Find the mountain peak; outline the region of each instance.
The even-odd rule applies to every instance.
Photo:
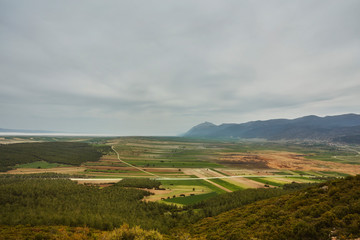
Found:
[[[206,121],[202,123],[197,125],[197,126],[194,127],[209,127],[216,126],[216,125],[210,122]]]
[[[213,132],[211,131],[215,129],[218,127],[214,124],[206,121],[191,128],[184,136],[200,136],[207,135],[208,132]]]

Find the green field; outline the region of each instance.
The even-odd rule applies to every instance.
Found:
[[[290,179],[296,182],[307,183],[317,183],[322,182],[325,180],[320,180],[315,178],[301,177],[289,177],[286,179]]]
[[[349,176],[349,174],[337,172],[331,171],[319,171],[322,173],[328,176],[339,177],[345,177]]]
[[[211,170],[221,174],[225,176],[230,176],[230,175],[223,172],[217,170],[213,168],[211,168]]]
[[[220,185],[232,191],[234,191],[243,190],[244,188],[237,185],[231,183],[225,180],[221,179],[211,179],[209,180]]]
[[[215,196],[218,195],[216,192],[211,192],[209,193],[203,194],[191,196],[182,197],[178,197],[174,198],[166,199],[163,201],[170,203],[174,203],[184,205],[188,205],[197,203],[207,199]]]
[[[197,180],[161,180],[162,186],[166,188],[166,187],[179,186],[187,186],[192,188],[195,187],[201,187],[206,188],[209,190],[207,191],[212,191],[218,194],[221,194],[226,192],[225,190],[221,189],[206,181],[201,179]]]
[[[205,143],[182,141],[178,138],[169,138],[165,140],[164,138],[124,138],[115,145],[115,148],[122,160],[139,167],[152,167],[175,168],[221,168],[225,166],[215,162],[219,149],[213,146],[209,146]]]
[[[245,177],[252,180],[258,182],[274,186],[280,187],[284,185],[286,183],[282,183],[275,181],[269,179],[271,178],[266,178],[254,177]]]

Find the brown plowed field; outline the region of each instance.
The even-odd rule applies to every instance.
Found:
[[[76,174],[80,172],[84,172],[86,168],[82,167],[60,167],[56,168],[39,169],[35,168],[20,168],[13,170],[7,171],[9,172],[4,172],[4,174],[26,174],[41,173],[52,172],[66,174]]]
[[[268,168],[273,169],[299,170],[304,171],[334,171],[348,173],[354,175],[360,173],[360,167],[351,164],[347,164],[325,161],[305,159],[304,155],[289,152],[269,151],[262,151],[264,152],[244,153],[234,153],[226,154],[222,155],[219,159],[220,162],[238,167],[250,169],[264,169]]]

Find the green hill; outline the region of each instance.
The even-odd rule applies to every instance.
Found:
[[[203,219],[185,229],[194,237],[213,239],[298,239],[304,240],[309,239],[344,239],[354,239],[360,237],[360,176],[331,181],[296,192],[278,197],[256,202],[242,207],[225,212],[217,216]]]

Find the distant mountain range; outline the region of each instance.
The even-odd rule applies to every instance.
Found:
[[[352,142],[353,143],[360,142],[360,115],[356,114],[345,114],[343,115],[320,117],[313,115],[290,120],[288,119],[275,119],[263,121],[254,121],[238,124],[226,124],[216,125],[209,122],[205,122],[194,127],[182,136],[189,137],[214,138],[241,138],[248,139],[257,138],[271,140],[293,140],[297,139],[302,140],[318,140]]]

